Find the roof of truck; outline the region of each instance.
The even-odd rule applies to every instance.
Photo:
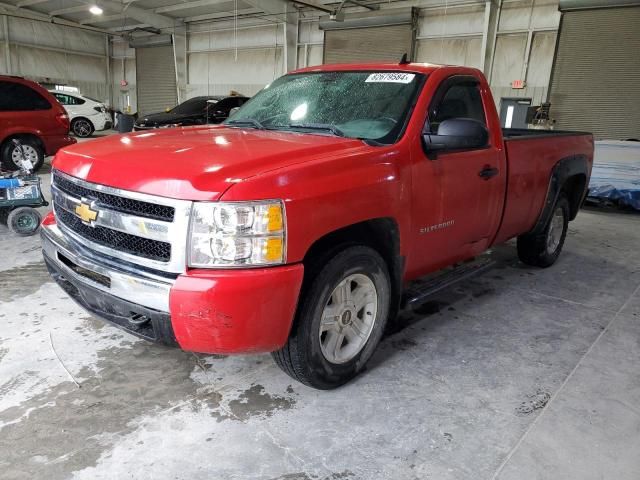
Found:
[[[355,70],[372,71],[402,71],[427,74],[432,72],[437,69],[445,67],[447,65],[442,65],[426,63],[388,63],[374,62],[376,63],[330,64],[320,65],[303,68],[295,70],[290,73],[314,72],[319,71],[351,71]]]

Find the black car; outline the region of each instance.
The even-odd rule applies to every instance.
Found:
[[[137,131],[158,128],[168,128],[173,127],[219,123],[228,118],[231,110],[244,104],[249,98],[241,96],[198,96],[190,99],[178,105],[167,112],[157,113],[146,115],[138,119],[134,126],[134,130]]]

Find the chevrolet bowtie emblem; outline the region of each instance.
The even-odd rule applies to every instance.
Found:
[[[83,202],[75,208],[75,212],[78,217],[85,223],[90,224],[96,220],[98,216],[98,211],[91,209],[90,205]]]

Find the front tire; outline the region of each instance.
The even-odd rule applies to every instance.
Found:
[[[45,157],[45,153],[43,148],[39,141],[35,138],[29,137],[18,137],[22,147],[22,151],[27,158],[33,165],[33,171],[36,172],[42,167]],[[12,139],[8,139],[3,145],[1,153],[1,159],[2,167],[8,170],[14,171],[21,169],[20,160],[22,154],[19,147],[13,143]]]
[[[275,361],[284,372],[304,384],[317,389],[331,389],[341,386],[353,378],[361,371],[374,352],[384,331],[389,316],[391,291],[390,276],[385,262],[375,250],[364,246],[354,246],[343,249],[327,262],[305,288],[290,337],[282,349],[272,354]]]
[[[536,235],[525,234],[517,238],[517,249],[519,258],[524,264],[545,268],[554,264],[561,252],[567,235],[570,212],[569,202],[565,195],[561,195],[556,202],[549,220],[544,230]]]
[[[91,136],[94,132],[95,128],[91,121],[87,119],[83,118],[77,118],[72,121],[71,126],[71,130],[75,136],[82,138],[87,138]]]

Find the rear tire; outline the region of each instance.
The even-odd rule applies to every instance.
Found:
[[[42,167],[45,157],[45,153],[43,148],[39,141],[33,137],[13,137],[19,139],[25,153],[33,163],[33,171],[36,172]],[[19,156],[18,148],[12,141],[12,139],[7,139],[3,145],[0,154],[3,169],[13,171],[18,170],[22,167],[17,163]]]
[[[7,224],[11,232],[12,232],[20,236],[30,236],[35,234],[39,230],[42,219],[40,213],[32,207],[19,207],[10,212],[7,219]]]
[[[385,262],[375,250],[364,246],[350,246],[340,251],[325,263],[301,294],[301,299],[292,331],[286,344],[281,350],[272,353],[275,362],[288,375],[304,384],[317,389],[331,389],[341,386],[353,378],[361,371],[374,352],[384,331],[389,316],[391,291],[390,276]]]
[[[71,130],[75,136],[82,138],[87,138],[91,136],[94,132],[95,128],[91,121],[85,118],[75,118],[71,123]]]
[[[536,235],[526,234],[517,238],[517,249],[519,258],[524,264],[545,268],[553,265],[561,253],[567,233],[570,213],[570,209],[568,199],[563,193],[556,202],[549,220],[543,231]]]

